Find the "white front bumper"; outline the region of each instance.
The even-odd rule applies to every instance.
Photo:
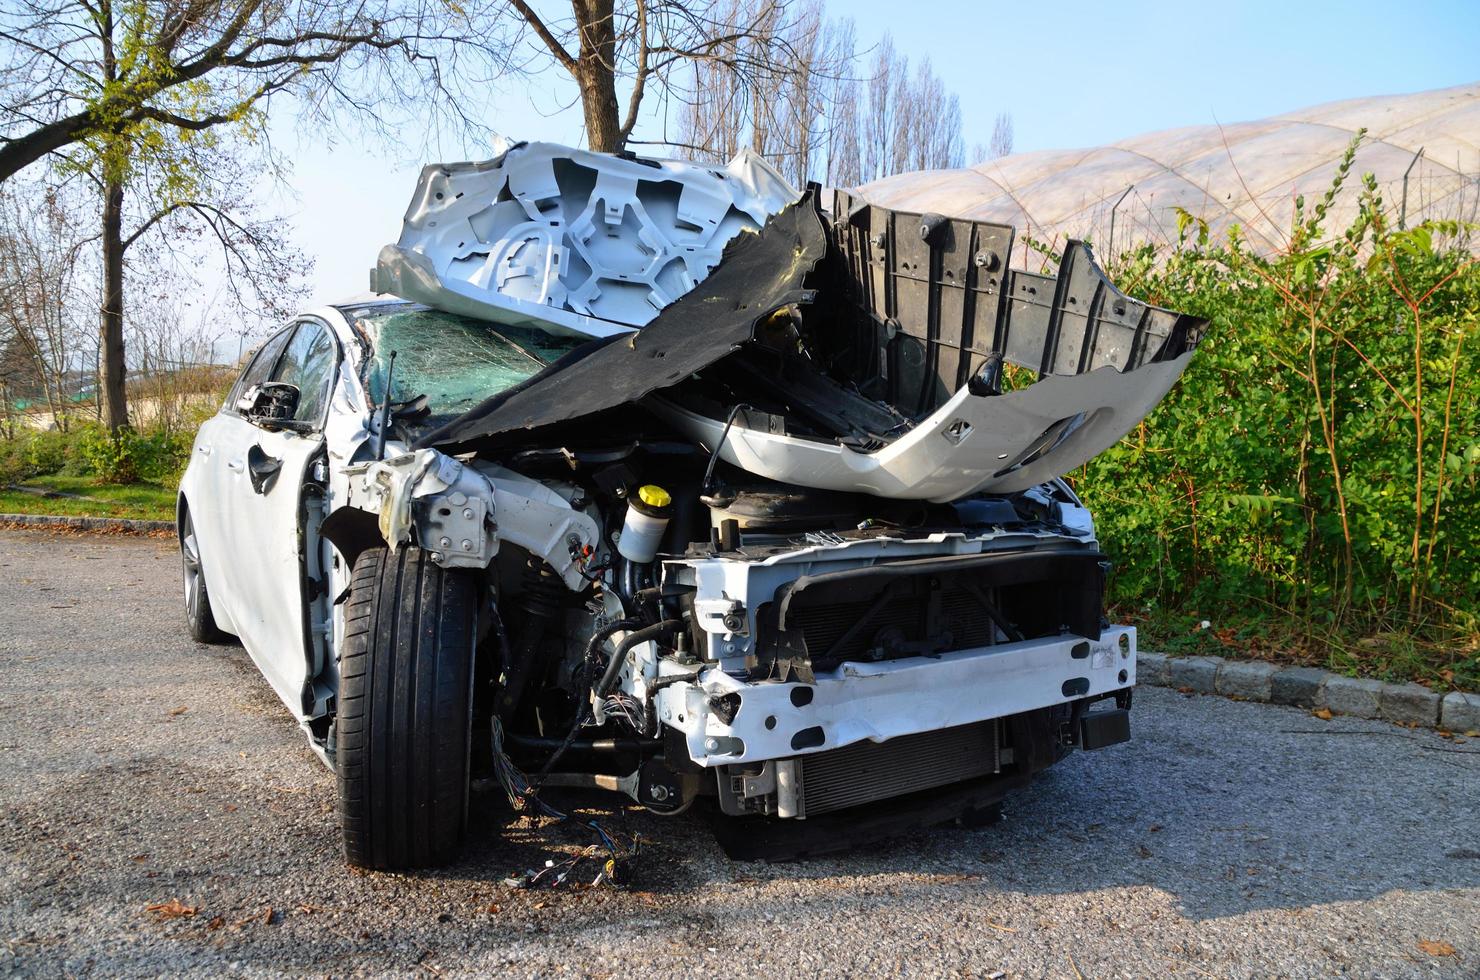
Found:
[[[680,682],[661,690],[657,696],[659,720],[684,733],[689,753],[698,765],[713,766],[778,759],[833,749],[866,739],[877,741],[997,718],[1116,691],[1135,685],[1136,633],[1133,627],[1109,627],[1097,642],[1074,636],[1043,638],[952,652],[933,657],[917,657],[874,663],[845,663],[830,673],[817,675],[815,684],[741,681],[717,668],[706,671],[696,683]],[[712,702],[731,693],[740,697],[740,708],[728,724]]]

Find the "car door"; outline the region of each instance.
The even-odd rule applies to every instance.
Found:
[[[256,429],[244,416],[237,402],[251,387],[269,380],[283,350],[296,327],[291,324],[264,342],[237,379],[220,412],[202,425],[194,444],[194,459],[182,485],[190,511],[211,603],[221,623],[246,641],[245,630],[235,619],[240,605],[241,569],[236,547],[235,513],[231,498],[236,487],[234,463],[245,455],[245,448],[255,436]]]
[[[296,322],[267,380],[297,385],[300,396],[290,425],[269,421],[248,422],[248,437],[235,444],[225,464],[232,574],[236,604],[231,614],[248,652],[284,702],[301,718],[310,707],[303,702],[309,659],[305,615],[305,485],[321,453],[329,390],[340,361],[338,345],[328,327],[316,318]]]

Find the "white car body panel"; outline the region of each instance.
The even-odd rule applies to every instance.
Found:
[[[302,475],[323,444],[319,437],[261,430],[242,419],[231,418],[228,426],[243,438],[232,441],[226,462],[225,537],[230,554],[238,556],[227,573],[233,578],[229,595],[232,606],[231,618],[246,649],[286,705],[301,702],[308,671],[305,649],[299,515]],[[265,493],[256,492],[246,471],[246,453],[254,445],[283,464],[280,474]]]
[[[798,192],[765,161],[747,149],[723,168],[679,161],[630,159],[543,143],[519,143],[489,162],[429,165],[422,171],[397,244],[385,246],[372,273],[372,289],[496,322],[601,338],[640,327],[702,279],[719,263],[725,244],[738,233],[757,230],[769,216],[797,199]]]
[[[195,436],[191,460],[181,478],[179,497],[181,501],[188,501],[200,552],[213,557],[203,562],[201,568],[212,603],[216,623],[222,629],[239,637],[240,631],[232,616],[234,604],[225,562],[214,559],[231,554],[226,540],[228,519],[226,512],[225,479],[217,472],[225,469],[216,465],[216,443],[228,416],[219,413],[203,423]]]
[[[655,395],[647,400],[649,407],[691,438],[705,445],[719,445],[722,459],[745,470],[778,481],[827,490],[868,492],[879,496],[947,502],[979,493],[1010,493],[1029,489],[1084,464],[1122,438],[1166,395],[1193,355],[1190,351],[1174,359],[1147,364],[1124,374],[1109,366],[1080,377],[1051,376],[1024,389],[991,396],[976,395],[964,386],[945,404],[898,439],[872,453],[859,452],[844,445],[732,426],[726,436],[725,420],[706,417]],[[1066,419],[1075,422],[1058,437],[1044,437]]]

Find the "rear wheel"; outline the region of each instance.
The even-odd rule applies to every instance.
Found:
[[[351,865],[374,869],[408,869],[444,864],[457,856],[467,824],[474,659],[477,631],[477,579],[472,572],[440,569],[423,550],[376,548],[364,552],[355,563],[340,662],[340,686],[335,728],[335,756],[345,857]]]
[[[225,644],[232,638],[217,626],[211,607],[201,561],[199,544],[188,507],[183,514],[179,531],[180,537],[185,608],[190,635],[197,642],[213,644]]]

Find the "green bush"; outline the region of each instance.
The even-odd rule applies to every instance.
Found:
[[[25,439],[24,456],[24,464],[27,475],[45,475],[59,472],[65,464],[65,451],[66,433],[58,432],[37,432],[31,434]]]
[[[132,444],[131,451],[139,478],[171,486],[177,486],[192,449],[194,430],[187,432],[178,429],[168,430],[157,430],[139,435]]]
[[[14,483],[26,477],[26,462],[24,456],[24,441],[18,438],[0,440],[0,484]]]
[[[0,482],[8,483],[55,474],[78,477],[93,477],[98,482],[124,484],[140,481],[159,483],[171,488],[176,487],[191,453],[194,430],[168,429],[124,430],[115,436],[99,423],[74,424],[67,432],[55,431],[27,433],[15,439],[0,441]]]
[[[1349,152],[1324,200],[1308,211],[1298,202],[1288,250],[1271,258],[1252,253],[1235,230],[1226,243],[1209,243],[1206,226],[1183,214],[1184,238],[1168,256],[1146,247],[1118,262],[1117,277],[1128,292],[1211,320],[1209,331],[1178,387],[1128,438],[1081,469],[1074,482],[1096,514],[1100,536],[1116,563],[1111,596],[1128,612],[1176,609],[1232,627],[1259,618],[1283,622],[1290,632],[1316,637],[1334,665],[1373,672],[1356,662],[1374,648],[1371,637],[1417,638],[1453,652],[1431,676],[1480,678],[1474,640],[1480,628],[1480,416],[1480,272],[1466,242],[1474,228],[1436,221],[1403,231],[1389,226],[1373,181],[1364,178],[1357,221],[1336,238],[1323,239],[1321,222],[1352,165]]]
[[[140,477],[137,461],[137,445],[140,438],[131,430],[122,430],[115,434],[102,427],[89,426],[76,434],[78,453],[85,467],[85,472],[95,475],[102,483],[132,483]]]
[[[38,475],[46,475],[60,471],[65,464],[66,434],[58,432],[26,432],[19,434],[16,438],[0,442],[0,483],[13,483]]]

